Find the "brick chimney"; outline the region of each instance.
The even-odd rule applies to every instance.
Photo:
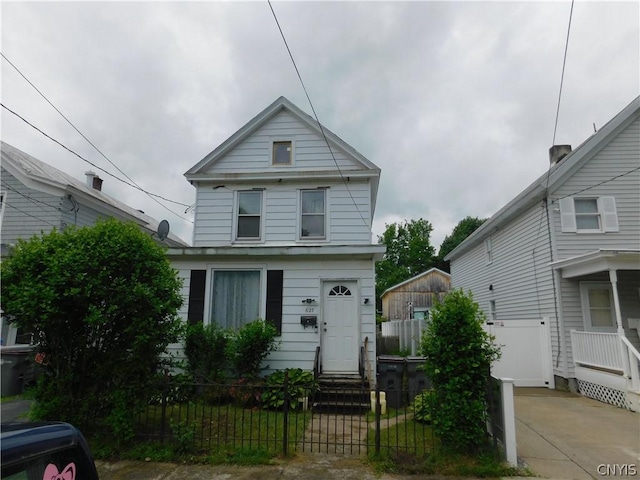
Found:
[[[549,150],[549,157],[551,165],[557,164],[572,151],[571,145],[553,145]]]
[[[92,171],[87,171],[86,173],[85,171],[86,179],[86,185],[90,188],[97,189],[95,190],[101,191],[102,185],[103,180]]]

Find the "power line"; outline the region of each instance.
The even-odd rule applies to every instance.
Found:
[[[5,182],[0,183],[4,189],[5,188],[10,191],[23,197],[28,200],[35,205],[40,204],[48,207],[55,208],[59,207],[43,201],[36,198],[31,197],[17,190]]]
[[[354,198],[343,174],[337,161],[327,138],[323,127],[319,120],[318,116],[313,105],[291,51],[289,47],[270,0],[267,0],[277,26],[294,67],[298,77],[314,115],[315,119],[318,124],[326,144],[348,193],[353,203],[365,226],[369,226],[368,225]],[[372,225],[369,228],[370,233],[372,229]]]
[[[636,167],[636,168],[608,179],[602,181],[596,184],[587,187],[569,194],[565,195],[554,200],[554,202],[558,201],[571,196],[579,194],[602,185],[640,170],[640,167]]]
[[[49,139],[85,162],[115,179],[150,196],[159,198],[165,201],[186,207],[190,207],[190,205],[180,202],[172,200],[145,190],[138,186],[130,183],[122,179],[93,163],[71,149],[46,133],[23,117],[0,102],[0,106],[8,111]],[[170,210],[169,211],[173,214],[190,222],[191,221]],[[161,204],[165,209],[167,207]]]
[[[557,129],[561,99],[565,70],[567,55],[569,40],[571,24],[573,10],[574,4],[574,0],[572,0],[568,24],[563,63],[561,77],[557,106],[556,115],[552,145],[555,145],[555,141]]]
[[[57,113],[61,115],[74,130],[84,139],[105,159],[119,172],[134,185],[127,184],[133,186],[142,192],[146,194],[153,200],[164,208],[175,215],[188,221],[189,220],[172,211],[165,205],[159,202],[156,197],[161,198],[172,203],[177,203],[184,206],[190,206],[172,201],[158,195],[151,194],[142,188],[114,163],[71,122],[46,96],[20,71],[1,51],[0,55],[24,78]]]
[[[45,223],[55,228],[58,228],[58,226],[49,222],[49,221],[43,219],[33,215],[14,206],[8,203],[5,203],[5,205],[16,210],[21,213],[25,215]]]

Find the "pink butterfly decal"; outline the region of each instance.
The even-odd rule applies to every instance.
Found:
[[[54,464],[48,464],[44,472],[43,480],[75,480],[76,470],[76,465],[72,462],[66,466],[62,472],[59,472],[57,466]]]

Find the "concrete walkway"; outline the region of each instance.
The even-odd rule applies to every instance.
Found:
[[[574,394],[541,388],[517,388],[515,394],[516,434],[518,458],[535,474],[545,478],[587,480],[607,477],[640,477],[640,415],[635,413]]]

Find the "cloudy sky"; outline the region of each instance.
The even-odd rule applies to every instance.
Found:
[[[466,216],[489,217],[548,168],[548,148],[552,145],[571,2],[274,2],[273,6],[321,122],[383,170],[373,232],[375,239],[388,223],[425,217],[433,225],[432,244],[437,247],[458,222]],[[312,113],[267,2],[1,2],[1,52],[113,163],[144,189],[190,206],[195,200],[195,191],[182,174],[282,94],[308,113]],[[579,145],[640,93],[640,2],[578,2],[574,4],[555,144]],[[64,120],[5,59],[1,59],[1,102],[80,155],[117,176],[124,177]],[[2,108],[1,139],[82,180],[89,166]],[[107,193],[159,219],[168,218],[173,232],[190,242],[193,216],[182,206],[165,202],[166,209],[144,194],[101,172]]]

